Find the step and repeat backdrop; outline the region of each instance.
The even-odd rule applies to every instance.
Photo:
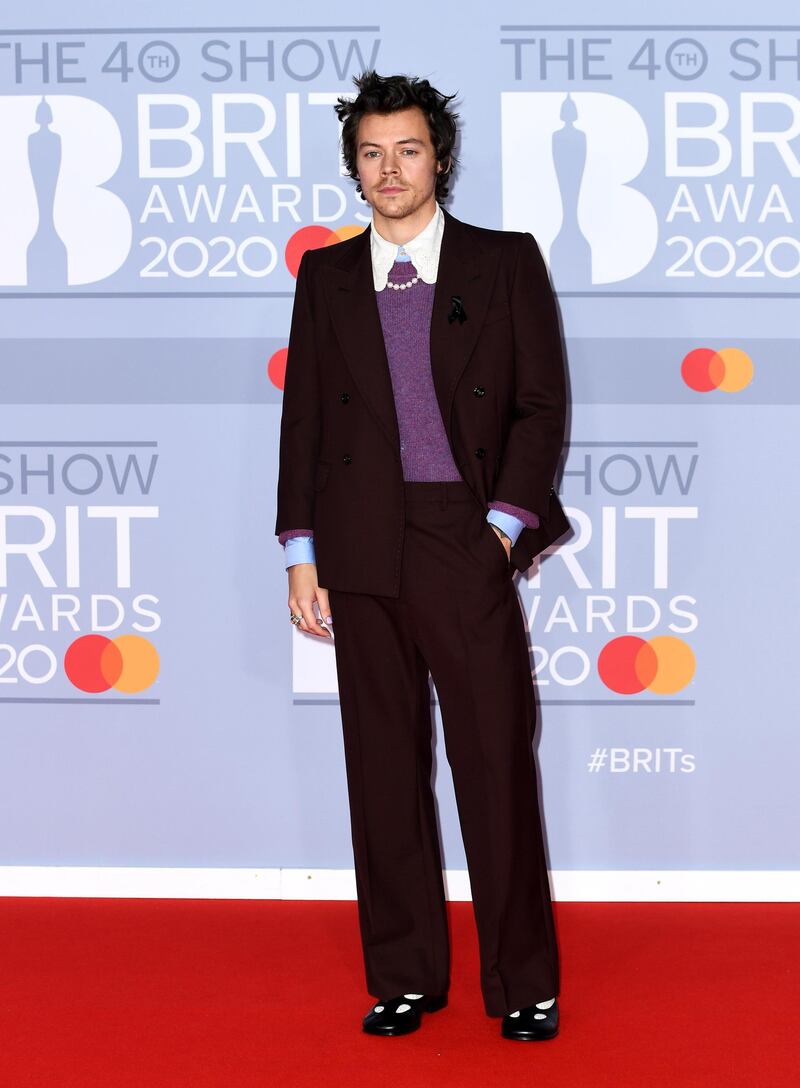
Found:
[[[800,28],[792,5],[727,5],[687,3],[641,9],[573,2],[556,26],[550,4],[502,2],[470,10],[416,3],[368,9],[356,4],[139,4],[127,13],[96,4],[6,4],[0,47],[0,864],[350,868],[352,861],[333,646],[297,632],[289,622],[283,553],[274,535],[278,435],[295,274],[302,252],[365,228],[371,213],[342,169],[334,104],[364,69],[419,75],[458,100],[461,164],[446,207],[465,222],[533,233],[549,265],[563,323],[572,404],[558,487],[575,531],[517,581],[541,712],[537,749],[552,870],[790,870],[798,867],[797,723],[798,349],[800,306]],[[433,686],[437,789],[447,868],[466,868]]]

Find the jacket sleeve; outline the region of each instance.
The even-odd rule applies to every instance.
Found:
[[[515,384],[515,407],[493,492],[505,502],[529,511],[548,511],[549,495],[562,450],[566,416],[566,387],[560,331],[555,300],[545,263],[533,236],[525,231],[520,238],[510,297],[514,342]]]
[[[280,429],[275,535],[298,526],[313,526],[315,469],[320,445],[320,398],[318,361],[316,353],[309,279],[309,251],[304,251],[298,270],[287,355]]]

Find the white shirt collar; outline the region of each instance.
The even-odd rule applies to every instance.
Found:
[[[404,244],[402,248],[410,255],[419,277],[428,283],[436,283],[440,249],[444,226],[444,214],[441,207],[437,202],[436,210],[427,225],[415,236]],[[373,221],[371,225],[371,253],[375,291],[385,289],[388,273],[397,257],[399,246],[385,239],[376,229]]]

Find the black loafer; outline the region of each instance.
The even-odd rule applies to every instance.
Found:
[[[390,1036],[406,1034],[414,1031],[420,1026],[422,1013],[435,1011],[447,1006],[447,995],[418,995],[399,995],[391,998],[379,1000],[364,1018],[362,1027],[365,1032],[377,1035]]]
[[[512,1039],[528,1041],[550,1039],[558,1034],[559,1026],[558,1002],[555,998],[551,1007],[547,1009],[541,1009],[535,1004],[523,1008],[516,1012],[505,1015],[502,1020],[501,1033],[503,1037]]]

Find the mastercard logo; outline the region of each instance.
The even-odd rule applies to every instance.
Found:
[[[363,232],[364,226],[356,224],[344,225],[334,229],[315,224],[300,228],[290,237],[286,246],[284,256],[287,269],[296,278],[302,256],[306,250],[336,244]],[[274,386],[282,391],[284,387],[288,348],[284,346],[273,353],[267,361],[267,377]]]
[[[158,676],[160,665],[158,652],[149,640],[139,635],[124,635],[111,639],[99,634],[89,634],[78,638],[67,648],[64,659],[64,671],[70,682],[80,690],[93,693],[108,691],[111,687],[120,692],[131,693],[140,692],[153,684]]]
[[[607,643],[599,655],[597,665],[600,678],[608,688],[620,694],[636,694],[646,689],[656,694],[672,694],[685,688],[693,678],[696,667],[695,656],[690,646],[683,640],[674,636],[656,636],[647,640],[634,636],[619,636]]]
[[[335,229],[316,224],[299,228],[289,239],[284,252],[287,269],[296,278],[303,253],[307,250],[335,244],[362,233],[366,227],[356,224],[343,225]]]
[[[683,358],[681,366],[681,376],[688,387],[698,392],[707,392],[715,389],[731,393],[741,391],[752,381],[754,369],[753,363],[748,354],[740,349],[729,347],[715,350],[701,346],[691,351]]]

